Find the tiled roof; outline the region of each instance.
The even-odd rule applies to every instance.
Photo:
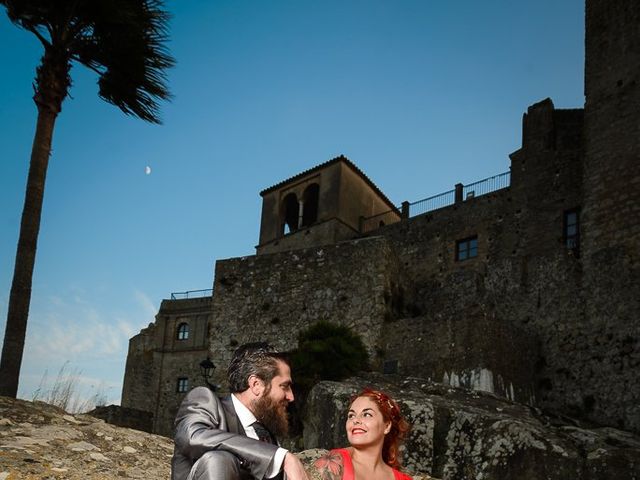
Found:
[[[268,188],[261,191],[260,194],[262,196],[273,191],[278,189],[287,184],[293,182],[338,162],[342,162],[362,178],[374,191],[382,199],[388,204],[391,209],[396,210],[398,209],[375,184],[352,162],[342,154],[334,158],[302,172],[294,176],[280,182]]]

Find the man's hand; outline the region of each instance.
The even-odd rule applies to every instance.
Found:
[[[302,464],[296,456],[289,452],[286,453],[283,464],[283,469],[286,476],[287,480],[308,480],[308,477]]]

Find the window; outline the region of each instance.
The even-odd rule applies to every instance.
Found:
[[[386,374],[397,374],[398,372],[398,360],[385,360],[383,364],[383,373]]]
[[[185,393],[188,391],[189,387],[189,382],[187,377],[181,377],[177,379],[177,386],[176,391],[179,393]]]
[[[189,325],[186,323],[180,323],[177,329],[177,339],[180,340],[187,340],[189,337]]]
[[[477,257],[478,247],[477,240],[477,236],[473,236],[465,239],[459,240],[456,243],[456,261],[462,261]]]
[[[569,210],[564,212],[563,233],[563,237],[566,248],[572,250],[575,256],[579,256],[579,209],[575,209]]]

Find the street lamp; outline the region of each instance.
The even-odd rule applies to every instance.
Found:
[[[216,367],[210,359],[209,357],[208,357],[199,364],[201,372],[206,384],[211,390],[215,392],[217,385],[209,383],[209,378],[211,378]]]

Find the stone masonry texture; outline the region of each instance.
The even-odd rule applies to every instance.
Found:
[[[186,375],[197,383],[199,361],[208,354],[218,367],[214,382],[225,386],[225,370],[234,348],[248,341],[266,340],[286,351],[296,348],[298,333],[321,319],[348,326],[363,338],[374,370],[416,376],[450,385],[483,390],[533,407],[610,427],[640,432],[640,156],[640,1],[586,0],[585,108],[557,109],[549,98],[530,106],[523,115],[522,147],[511,154],[510,186],[363,233],[353,232],[353,238],[328,245],[312,224],[288,236],[292,250],[221,260],[216,263],[213,298],[193,306],[189,314],[206,335],[188,349],[173,342],[181,305],[165,300],[155,323],[131,340],[122,405],[153,412],[156,431],[170,432],[172,415],[182,395],[174,390],[177,376]],[[477,256],[463,261],[456,258],[456,242],[471,238],[477,239]],[[565,235],[567,212],[577,213],[579,237],[569,246]]]

